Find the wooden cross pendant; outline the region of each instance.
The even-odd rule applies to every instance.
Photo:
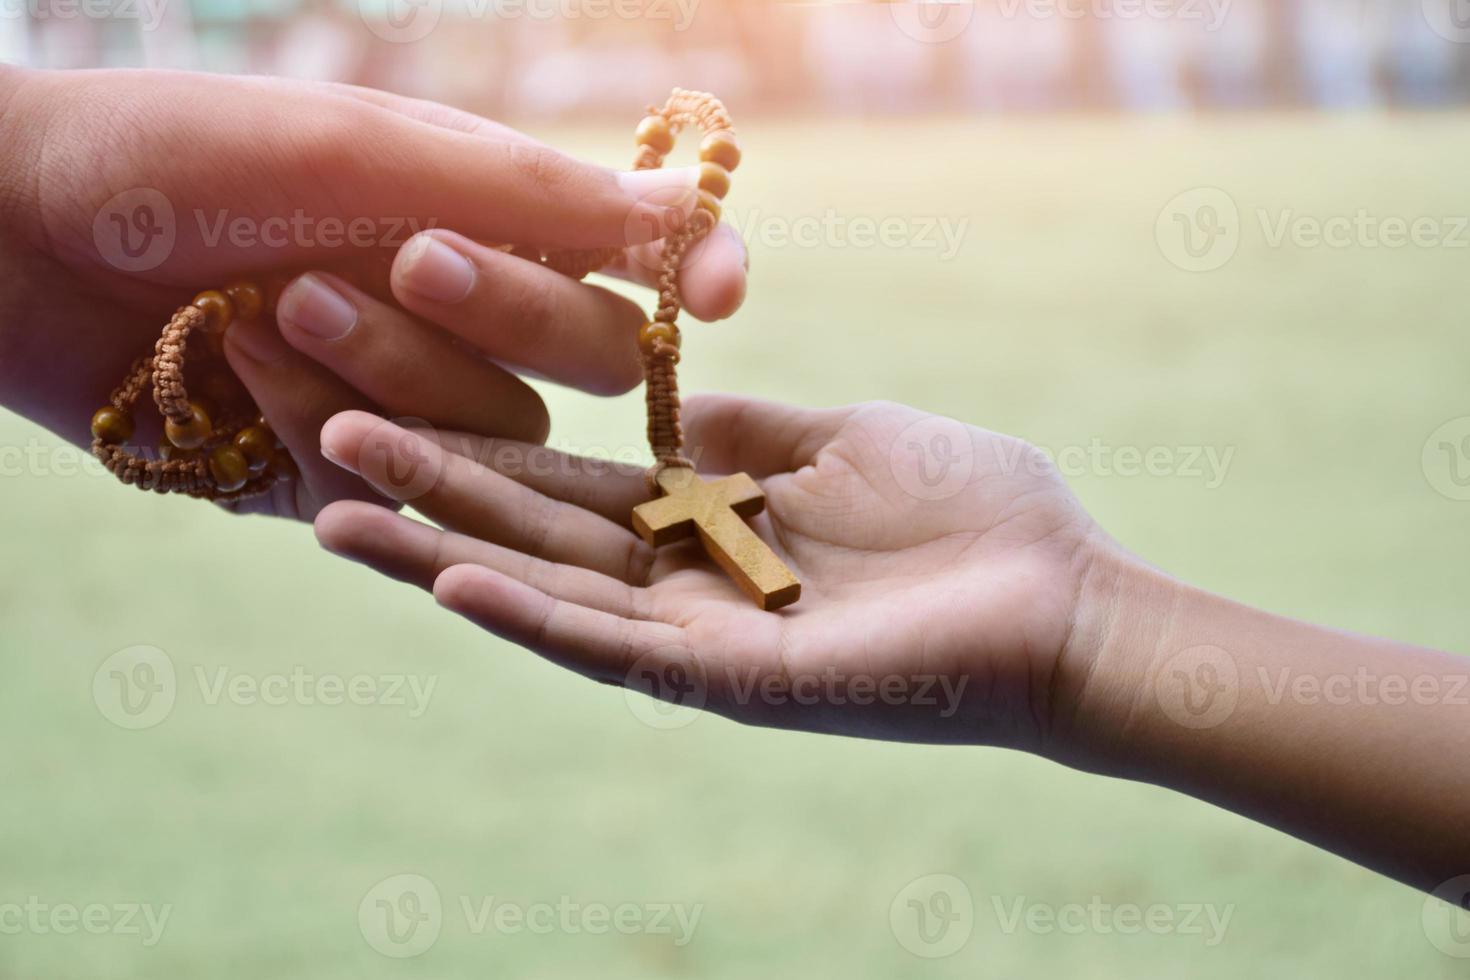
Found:
[[[752,478],[743,473],[704,483],[691,468],[668,465],[656,475],[663,496],[634,507],[632,526],[649,545],[656,547],[697,534],[706,551],[751,599],[764,610],[773,611],[798,601],[802,585],[780,559],[743,520],[764,510],[765,497]]]

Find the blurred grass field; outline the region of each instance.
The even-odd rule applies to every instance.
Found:
[[[0,978],[308,977],[933,977],[1467,977],[1470,967],[1427,941],[1419,894],[1249,822],[1161,790],[1098,779],[1006,752],[893,746],[742,729],[712,717],[672,732],[645,726],[619,693],[563,673],[440,612],[428,597],[319,552],[307,529],[123,491],[93,467],[68,475],[63,452],[47,450],[19,476],[7,470],[0,707],[0,902],[171,904],[163,939],[149,949],[130,935],[0,934]],[[1285,614],[1443,648],[1465,650],[1470,508],[1433,490],[1420,451],[1441,423],[1470,414],[1470,333],[1464,321],[1465,248],[1269,248],[1255,209],[1316,215],[1470,216],[1465,117],[1406,117],[866,123],[745,123],[746,161],[729,204],[752,240],[752,294],[735,321],[687,330],[686,389],[729,389],[813,406],[888,398],[1026,437],[1043,446],[1233,447],[1225,479],[1082,474],[1071,482],[1098,520],[1138,554],[1199,585]],[[264,676],[300,666],[317,675],[423,674],[438,682],[421,718],[394,706],[207,703],[195,670]],[[677,947],[669,935],[475,933],[459,902],[702,904],[694,941]],[[1004,932],[993,905],[1087,903],[1234,906],[1226,937]],[[1219,272],[1187,273],[1170,264],[1155,239],[1155,219],[1171,197],[1197,186],[1226,190],[1245,217],[1239,254]],[[888,906],[909,881],[938,872],[961,878],[976,899],[974,936],[952,957],[920,960],[894,938]],[[444,899],[442,934],[421,957],[394,960],[373,951],[358,926],[358,905],[378,881],[403,872],[427,876]],[[93,703],[93,674],[110,654],[139,643],[166,650],[178,672],[178,701],[164,722],[143,731],[119,729]],[[927,248],[780,245],[759,229],[829,212],[844,217],[969,220],[960,250],[950,261]],[[638,397],[607,402],[550,389],[556,445],[622,453],[642,435]],[[537,134],[605,162],[628,156],[623,129]],[[11,416],[0,418],[0,446],[55,447],[50,436]]]

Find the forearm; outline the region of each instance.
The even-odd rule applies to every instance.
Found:
[[[1470,872],[1470,736],[1470,659],[1315,627],[1250,609],[1173,582],[1159,573],[1133,566],[1116,574],[1113,602],[1086,625],[1100,639],[1090,680],[1079,685],[1074,735],[1089,746],[1074,762],[1106,773],[1167,786],[1249,816],[1420,888],[1431,890],[1451,877]]]

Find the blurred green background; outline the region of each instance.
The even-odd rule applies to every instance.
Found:
[[[896,746],[742,729],[710,716],[670,732],[647,726],[622,694],[561,672],[435,608],[431,598],[320,553],[306,528],[123,490],[31,424],[0,418],[0,447],[36,447],[24,466],[7,459],[0,730],[0,903],[167,903],[172,913],[156,946],[129,935],[0,934],[0,976],[33,978],[334,977],[1012,977],[1467,976],[1470,964],[1439,953],[1424,934],[1420,894],[1247,821],[1161,790],[1104,780],[1003,751]],[[1146,558],[1196,584],[1284,614],[1438,647],[1463,649],[1470,506],[1437,492],[1420,454],[1431,432],[1470,413],[1470,340],[1464,321],[1465,248],[1271,247],[1258,215],[1470,216],[1465,116],[1364,116],[805,123],[745,122],[746,161],[728,204],[752,245],[752,293],[734,321],[687,330],[684,384],[818,405],[893,398],[1045,445],[1233,448],[1226,479],[1078,474],[1075,491],[1111,533]],[[421,717],[402,706],[209,703],[195,672],[263,677],[296,669],[344,678],[411,673],[437,683]],[[691,943],[668,935],[477,932],[462,910],[496,902],[703,906]],[[1088,904],[1096,896],[1110,904],[1234,907],[1225,936],[1004,931],[995,906]],[[974,934],[953,956],[929,961],[909,953],[890,927],[889,907],[912,880],[939,872],[962,880],[975,900]],[[428,878],[444,902],[439,939],[414,959],[380,956],[359,925],[358,906],[380,880],[408,872]],[[159,725],[120,729],[94,701],[93,676],[113,652],[141,644],[165,650],[177,672],[177,703]],[[1200,187],[1223,190],[1240,212],[1238,253],[1215,272],[1183,272],[1155,225],[1175,195]],[[956,256],[918,245],[780,244],[770,229],[830,212],[843,220],[900,218],[916,237],[925,217],[969,222]],[[638,396],[607,402],[548,388],[558,446],[626,453],[642,436]],[[629,152],[625,128],[532,131],[587,157],[616,163]]]

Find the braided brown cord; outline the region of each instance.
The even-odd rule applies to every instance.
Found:
[[[213,424],[211,436],[198,451],[178,459],[151,458],[94,435],[92,454],[124,484],[161,493],[178,492],[205,499],[233,501],[265,493],[279,477],[267,471],[252,475],[243,486],[232,492],[221,491],[213,478],[206,456],[210,449],[229,442],[234,432],[250,424],[253,417],[233,411],[224,414]],[[110,406],[130,417],[144,390],[151,388],[153,401],[165,420],[183,424],[191,420],[193,411],[184,382],[185,356],[190,335],[204,328],[208,316],[199,306],[191,305],[177,309],[156,342],[154,356],[135,360],[123,382],[109,395]]]
[[[183,366],[187,341],[191,331],[202,327],[205,321],[205,313],[195,305],[180,307],[165,327],[155,346],[152,375],[154,401],[161,415],[178,423],[185,423],[191,418],[191,410],[184,385]]]
[[[679,360],[679,346],[659,338],[643,356],[648,439],[657,464],[649,473],[650,487],[656,486],[657,473],[667,466],[693,467],[693,463],[683,455],[684,436],[680,420],[680,402],[676,371]],[[659,304],[654,317],[655,322],[674,324],[680,310],[678,279],[680,264],[688,249],[713,228],[715,221],[709,211],[697,210],[681,230],[667,239],[662,257],[659,279]]]
[[[679,346],[661,338],[654,341],[652,349],[643,351],[648,441],[656,462],[647,474],[651,492],[658,492],[656,477],[667,466],[694,467],[691,461],[683,455],[684,435],[680,421],[680,403],[676,369],[679,359]],[[682,306],[678,283],[680,264],[690,248],[715,227],[716,219],[708,210],[696,209],[678,230],[665,237],[658,274],[658,304],[652,321],[674,326]],[[662,107],[648,106],[648,115],[664,118],[672,135],[687,127],[696,126],[707,136],[717,133],[734,134],[733,122],[722,103],[710,93],[676,88]],[[542,264],[579,280],[621,254],[620,248],[598,250],[551,252],[541,257]],[[636,170],[656,169],[662,166],[666,155],[653,145],[640,144],[633,163]]]

